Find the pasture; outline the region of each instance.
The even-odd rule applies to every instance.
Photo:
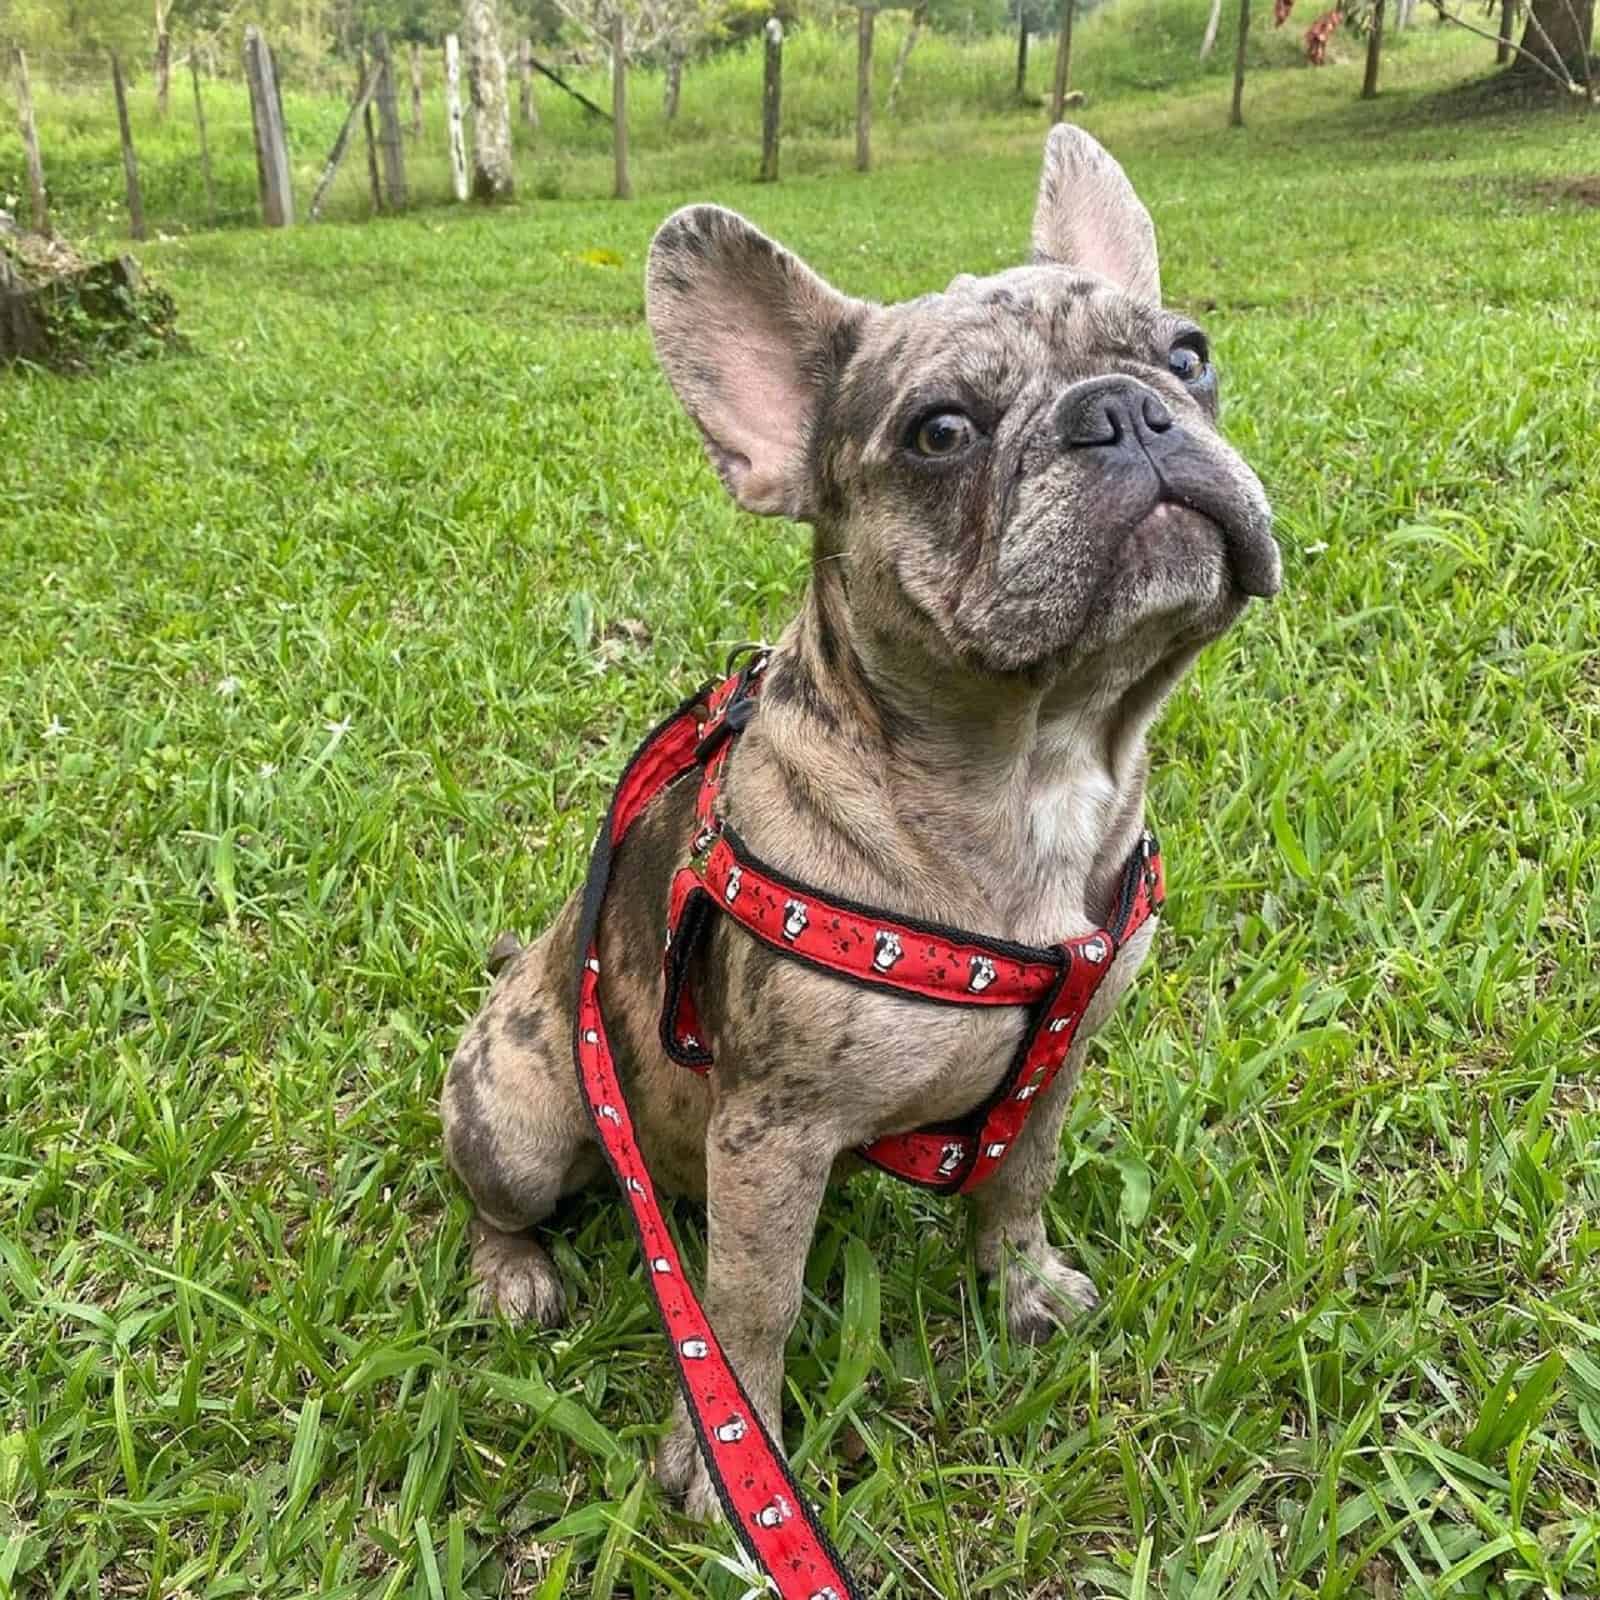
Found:
[[[509,211],[438,207],[364,225],[180,234],[139,251],[179,304],[190,353],[85,379],[0,377],[0,1596],[742,1596],[727,1535],[682,1523],[646,1471],[672,1380],[621,1207],[603,1191],[568,1206],[552,1236],[575,1315],[555,1336],[476,1315],[465,1275],[466,1199],[442,1167],[434,1100],[497,930],[537,931],[576,882],[610,784],[639,735],[743,639],[775,636],[805,579],[805,535],[733,511],[654,366],[642,320],[642,253],[668,208],[705,197],[740,208],[853,293],[899,298],[1020,257],[1045,125],[1039,112],[975,104],[946,119],[931,100],[884,130],[880,172],[846,172],[847,128],[796,137],[781,186],[753,185],[754,142],[641,136],[632,205],[604,201],[606,150],[566,150]],[[1101,1312],[1041,1349],[1015,1349],[972,1267],[961,1206],[863,1177],[828,1200],[789,1357],[788,1443],[851,1564],[879,1596],[1549,1596],[1600,1591],[1600,913],[1598,216],[1570,188],[1597,167],[1593,117],[1509,107],[1465,119],[1450,87],[1490,47],[1417,28],[1387,64],[1384,98],[1357,103],[1358,64],[1255,72],[1244,132],[1225,129],[1225,79],[1103,87],[1081,120],[1124,161],[1157,218],[1168,298],[1209,326],[1222,370],[1226,426],[1275,499],[1287,586],[1204,660],[1155,730],[1151,813],[1169,856],[1171,900],[1156,959],[1095,1051],[1072,1114],[1051,1223],[1102,1288]],[[689,74],[684,117],[713,120],[717,86]],[[683,1206],[675,1222],[698,1261],[701,1219]]]

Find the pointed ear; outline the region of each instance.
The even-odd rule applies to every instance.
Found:
[[[739,216],[718,206],[702,205],[680,210],[663,223],[652,242],[647,269],[646,309],[659,360],[676,394],[701,430],[709,456],[733,497],[747,510],[805,520],[815,512],[807,452],[823,394],[834,380],[864,306],[835,291],[800,261]]]
[[[1098,142],[1074,125],[1057,124],[1048,137],[1032,235],[1034,260],[1079,268],[1106,278],[1130,297],[1153,304],[1160,304],[1158,256],[1153,223],[1120,166]]]

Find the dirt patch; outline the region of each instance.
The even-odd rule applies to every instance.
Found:
[[[1532,193],[1546,200],[1566,202],[1582,207],[1600,207],[1600,174],[1535,181],[1528,186]]]

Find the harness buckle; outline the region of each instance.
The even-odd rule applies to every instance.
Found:
[[[739,672],[733,691],[721,709],[703,725],[695,752],[695,759],[703,765],[709,762],[724,742],[744,730],[754,713],[757,702],[750,683],[767,665],[767,653],[753,656]]]

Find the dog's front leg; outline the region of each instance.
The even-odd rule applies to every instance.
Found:
[[[1066,1254],[1047,1242],[1041,1207],[1058,1167],[1060,1133],[1079,1065],[1076,1051],[1040,1099],[996,1172],[973,1192],[977,1232],[976,1248],[979,1270],[990,1275],[1004,1273],[1007,1322],[1013,1338],[1030,1343],[1042,1342],[1061,1325],[1097,1307],[1098,1299],[1092,1280],[1072,1267]]]
[[[812,1129],[781,1128],[764,1121],[742,1097],[717,1106],[709,1123],[706,1146],[707,1266],[704,1307],[730,1362],[769,1433],[780,1445],[784,1346],[800,1310],[805,1265],[835,1153]],[[683,1494],[686,1514],[699,1520],[712,1521],[719,1515],[718,1501],[681,1399],[657,1459],[658,1479],[669,1492]]]

